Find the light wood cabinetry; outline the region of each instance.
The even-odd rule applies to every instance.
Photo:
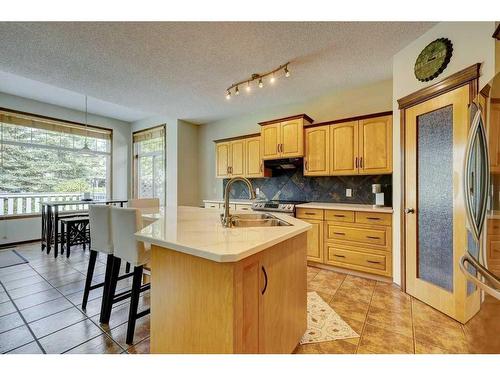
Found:
[[[336,122],[332,124],[317,126],[315,125],[305,129],[305,148],[304,175],[324,176],[329,175],[385,174],[392,174],[392,115],[385,115],[344,122]]]
[[[152,245],[152,279],[151,304],[151,353],[292,353],[307,328],[306,234],[303,233],[238,262],[228,263],[219,263]]]
[[[315,262],[387,277],[392,277],[392,214],[388,213],[322,209],[297,208],[295,216],[314,225],[308,233],[307,241],[308,261]]]
[[[488,223],[486,245],[486,249],[488,269],[494,273],[495,275],[500,276],[500,219],[488,219]]]
[[[492,173],[500,173],[500,102],[494,102],[492,98],[490,113],[488,135],[489,139],[488,143],[490,154],[490,165]]]
[[[261,133],[263,149],[262,154],[262,159],[267,160],[300,157],[304,157],[304,126],[309,125],[313,121],[306,115],[298,115],[291,117],[264,122],[259,124],[262,126]]]
[[[265,169],[263,164],[261,152],[261,137],[258,135],[252,135],[230,139],[215,141],[216,153],[216,178],[223,178],[242,177],[253,178],[266,177],[271,175],[270,171]]]
[[[384,116],[368,119],[360,120],[358,125],[359,143],[359,149],[358,153],[359,161],[359,174],[377,174],[392,173],[392,116]]]
[[[330,169],[329,147],[330,139],[330,126],[322,126],[308,129],[306,128],[304,132],[305,136],[305,146],[306,144],[304,163],[304,175],[308,176],[323,175],[328,174]]]

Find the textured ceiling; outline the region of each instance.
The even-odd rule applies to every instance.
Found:
[[[167,115],[195,122],[206,122],[284,104],[298,102],[336,90],[392,78],[392,56],[410,42],[432,27],[434,23],[396,22],[316,22],[271,23],[255,22],[236,23],[226,22],[105,23],[0,23],[0,71],[8,74],[0,75],[0,91],[57,104],[81,108],[81,104],[71,105],[70,92],[89,95],[89,112],[131,121],[154,115]],[[269,70],[289,60],[291,77],[278,79],[272,87],[254,88],[251,94],[244,93],[227,101],[224,95],[227,86],[252,74]]]

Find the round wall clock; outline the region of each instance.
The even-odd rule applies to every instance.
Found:
[[[440,75],[446,68],[452,56],[453,46],[450,40],[446,38],[439,38],[427,45],[420,53],[415,63],[414,72],[417,79],[423,82],[429,81]]]

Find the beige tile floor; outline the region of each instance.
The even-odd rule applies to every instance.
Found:
[[[126,301],[114,306],[110,324],[105,326],[99,324],[100,290],[92,291],[86,312],[81,310],[81,302],[88,258],[88,253],[78,249],[72,250],[71,258],[60,257],[56,259],[41,252],[39,242],[16,247],[18,252],[28,259],[30,263],[0,269],[0,353],[149,353],[149,315],[138,320],[133,346],[126,345],[125,340],[128,305]],[[479,314],[465,325],[460,324],[399,290],[397,286],[362,278],[308,267],[308,289],[316,292],[359,334],[360,338],[297,346],[295,353],[500,353],[500,302],[488,298]],[[96,266],[94,280],[99,281],[104,277],[105,266],[103,257]],[[149,307],[149,295],[145,294],[141,300],[140,309]],[[130,287],[130,280],[121,280],[119,286],[122,290]]]

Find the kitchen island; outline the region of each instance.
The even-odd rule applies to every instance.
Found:
[[[306,233],[312,225],[284,214],[273,215],[291,225],[264,227],[222,227],[218,211],[192,207],[165,207],[154,222],[135,235],[138,239],[152,244],[151,273],[151,353],[292,353],[307,328],[307,292]]]

